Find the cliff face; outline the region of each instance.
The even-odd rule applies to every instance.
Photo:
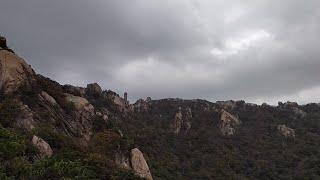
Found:
[[[12,177],[18,179],[76,178],[93,179],[137,179],[141,178],[152,179],[258,179],[263,176],[269,179],[281,179],[304,178],[317,179],[319,174],[320,154],[320,104],[299,105],[293,102],[281,103],[277,106],[271,106],[264,104],[260,106],[242,101],[222,101],[214,103],[202,100],[164,99],[160,100],[142,99],[130,105],[126,98],[127,94],[123,97],[109,90],[104,90],[96,83],[90,84],[85,87],[77,87],[70,85],[63,86],[56,82],[35,73],[27,63],[2,44],[0,52],[0,85],[1,89],[0,106],[0,177]],[[28,168],[23,172],[15,171],[19,163]]]

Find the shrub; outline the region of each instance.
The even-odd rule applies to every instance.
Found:
[[[9,131],[1,127],[0,128],[0,158],[5,159],[10,159],[24,154],[27,148],[27,146],[25,140],[21,137],[20,137],[16,134]]]
[[[120,140],[121,138],[119,134],[115,132],[106,130],[107,131],[96,133],[93,137],[90,145],[94,150],[94,151],[99,153],[106,154],[114,154],[118,149],[120,145]]]
[[[35,163],[32,174],[33,178],[31,179],[85,179],[97,179],[98,175],[92,170],[90,166],[88,166],[80,161],[81,160],[77,161],[59,160],[54,158],[49,158],[41,160]]]
[[[0,123],[1,123],[3,127],[12,127],[15,122],[15,120],[17,116],[19,113],[19,107],[17,103],[14,99],[10,97],[6,97],[0,104]]]
[[[133,171],[131,171],[120,169],[116,169],[118,170],[115,170],[110,179],[113,180],[125,180],[123,179],[128,180],[143,180],[142,178],[136,175],[135,174]]]
[[[53,149],[73,148],[75,147],[75,145],[70,137],[61,132],[56,131],[55,129],[47,125],[43,124],[34,129],[34,133],[38,136],[45,140]]]

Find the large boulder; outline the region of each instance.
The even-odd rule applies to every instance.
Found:
[[[43,90],[40,94],[40,98],[47,102],[48,102],[53,105],[57,105],[57,103],[55,99],[46,92],[44,91]]]
[[[43,157],[51,157],[53,153],[53,151],[48,143],[41,138],[37,136],[34,135],[32,139],[32,144],[37,148],[40,153],[40,156]]]
[[[8,94],[14,92],[18,89],[23,85],[28,85],[33,78],[34,74],[33,70],[32,69],[23,59],[19,57],[15,54],[11,52],[2,50],[1,52],[0,50],[0,90],[6,94]]]
[[[147,163],[144,157],[142,152],[137,148],[135,148],[131,150],[130,157],[132,169],[134,170],[136,174],[143,178],[148,179],[146,180],[151,180],[153,179]]]
[[[236,117],[228,112],[224,110],[222,110],[220,121],[220,125],[219,125],[221,133],[225,136],[231,136],[235,134],[236,128],[238,126],[241,124],[241,121]]]
[[[100,84],[94,83],[90,84],[87,84],[87,88],[86,90],[88,95],[98,96],[101,95],[102,91],[101,87],[98,85]]]
[[[64,91],[70,94],[72,94],[76,96],[79,96],[84,97],[86,93],[86,89],[82,87],[78,87],[67,84],[63,86]]]
[[[87,99],[79,96],[75,96],[71,94],[65,93],[66,99],[69,102],[73,103],[76,111],[82,112],[86,112],[90,114],[90,115],[94,114],[94,108],[89,102]]]

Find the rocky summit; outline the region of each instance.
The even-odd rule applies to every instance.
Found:
[[[234,100],[213,102],[198,99],[190,100],[172,98],[153,100],[149,97],[130,104],[127,98],[130,92],[122,96],[111,90],[103,90],[98,83],[89,84],[85,87],[78,87],[70,85],[62,85],[37,73],[20,57],[7,47],[5,38],[0,36],[0,179],[155,179],[310,179],[320,179],[320,105],[315,103],[302,105],[292,102],[280,103],[276,106],[265,104],[259,105]]]

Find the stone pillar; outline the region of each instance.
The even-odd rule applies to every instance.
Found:
[[[8,48],[6,42],[6,38],[1,36],[0,36],[0,47],[4,49],[7,49]]]
[[[127,92],[125,92],[124,95],[124,99],[126,104],[128,104],[127,96]]]

